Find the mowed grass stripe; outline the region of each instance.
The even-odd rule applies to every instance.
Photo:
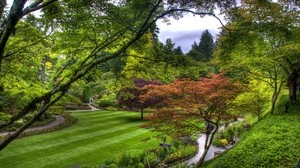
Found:
[[[61,141],[65,141],[65,138],[73,138],[73,136],[77,136],[79,134],[89,134],[94,131],[97,131],[111,128],[119,125],[121,126],[129,122],[124,119],[129,115],[132,116],[131,112],[128,114],[124,115],[124,117],[120,117],[116,118],[116,117],[109,118],[110,120],[105,121],[107,122],[102,122],[100,123],[96,121],[95,120],[90,122],[87,118],[80,118],[80,120],[77,125],[73,126],[74,128],[69,129],[69,128],[62,130],[54,132],[52,132],[44,136],[45,135],[37,135],[40,137],[35,139],[30,137],[22,138],[20,144],[22,144],[22,146],[27,146],[33,147],[30,145],[32,145],[46,141],[51,143],[51,141],[56,141],[54,142]],[[26,141],[22,140],[25,139],[30,139]],[[53,134],[52,136],[48,136],[49,134]]]
[[[27,146],[22,146],[22,148],[17,149],[3,156],[0,155],[3,159],[11,157],[15,157],[17,155],[22,158],[22,154],[26,156],[31,152],[36,152],[41,153],[45,152],[46,149],[49,155],[51,150],[52,151],[56,149],[62,149],[62,147],[65,151],[67,147],[72,148],[74,148],[73,145],[88,143],[90,139],[91,140],[105,138],[108,136],[112,136],[116,134],[122,133],[123,132],[128,130],[126,129],[140,129],[136,127],[140,124],[136,123],[129,124],[128,123],[121,126],[120,125],[112,127],[108,129],[106,129],[90,132],[80,134],[76,134],[76,136],[68,137],[59,139],[56,141],[45,141],[42,145],[38,146],[34,146],[37,145],[32,143],[25,145]]]
[[[96,116],[89,118],[91,117],[82,118],[82,122],[90,122],[92,124],[98,124],[95,122],[106,122],[110,120],[110,119],[119,120],[117,119],[127,120],[125,119],[130,120],[130,118],[136,118],[136,114],[132,113],[128,113],[126,114],[122,114],[114,116],[108,116],[104,117],[100,116]]]
[[[100,119],[104,119],[108,117],[109,118],[117,116],[130,115],[135,115],[135,113],[111,113],[110,115],[110,113],[94,112],[93,113],[89,113],[93,115],[88,115],[82,116],[81,113],[72,113],[72,115],[76,117],[76,116],[80,116],[82,118],[87,118],[91,119],[95,118]],[[100,117],[102,118],[99,118]]]
[[[119,115],[113,115],[117,113],[111,113],[114,117],[110,117],[106,124],[100,123],[96,120],[89,121],[87,113],[85,113],[83,117],[79,112],[75,114],[79,120],[78,124],[63,130],[54,132],[47,134],[34,136],[20,139],[14,142],[5,149],[0,152],[0,167],[17,167],[21,165],[20,167],[43,167],[43,163],[51,165],[57,164],[57,167],[62,167],[61,165],[64,161],[71,162],[67,164],[77,163],[77,159],[83,159],[81,162],[101,163],[98,161],[107,159],[118,153],[117,151],[111,151],[112,148],[117,149],[113,146],[116,146],[125,150],[136,144],[142,144],[135,147],[149,147],[153,145],[146,145],[144,143],[138,142],[142,139],[150,136],[153,134],[148,131],[137,126],[143,122],[139,122],[139,113],[118,112],[121,114]],[[102,115],[106,115],[108,114],[99,112],[99,119]],[[85,131],[81,130],[79,133],[77,129],[85,129]],[[94,112],[92,118],[97,117]],[[98,154],[96,153],[106,153],[106,155]],[[120,144],[124,144],[126,141],[126,145],[119,146]],[[108,150],[106,146],[112,146]],[[60,157],[57,162],[56,157]],[[38,165],[34,166],[35,161]],[[95,129],[92,127],[100,127]],[[152,144],[152,142],[147,143]]]
[[[11,164],[21,164],[25,167],[42,167],[41,164],[44,167],[53,163],[48,162],[50,161],[55,162],[59,162],[60,167],[65,167],[61,165],[63,164],[67,164],[66,160],[75,156],[78,158],[85,155],[85,153],[89,151],[93,151],[98,148],[102,148],[102,150],[106,150],[104,148],[109,145],[111,145],[139,135],[146,133],[146,130],[143,130],[139,131],[135,131],[120,135],[112,137],[106,137],[105,139],[101,140],[93,140],[94,142],[85,143],[80,146],[77,145],[79,144],[71,144],[67,147],[68,148],[64,147],[61,149],[58,148],[50,149],[51,152],[49,154],[49,150],[39,151],[40,154],[45,153],[47,153],[47,155],[43,155],[43,157],[38,157],[33,159],[27,157],[19,159],[14,161],[11,159],[13,163]],[[1,163],[1,165],[9,167],[13,167],[9,164],[5,165]]]
[[[121,111],[110,111],[100,110],[98,111],[90,111],[74,112],[69,112],[73,115],[77,115],[77,114],[81,116],[82,117],[86,116],[90,116],[99,115],[100,112],[103,116],[107,115],[111,115],[125,113]]]
[[[64,165],[64,167],[73,167],[77,165],[88,165],[92,167],[103,164],[107,159],[114,159],[114,157],[110,157],[113,152],[117,155],[115,157],[123,152],[126,152],[134,150],[135,151],[142,151],[155,147],[159,144],[159,140],[155,139],[152,139],[150,144],[149,141],[145,142],[144,139],[150,137],[147,131],[146,133],[135,136],[117,143],[111,144],[107,146],[104,147],[106,148],[98,148],[94,150],[85,152],[83,155],[75,156],[59,162],[56,162],[46,166],[46,167],[50,168],[55,167],[59,167],[59,165]],[[76,162],[73,161],[75,160]]]

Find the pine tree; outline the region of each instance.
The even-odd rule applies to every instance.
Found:
[[[213,38],[209,31],[207,30],[205,30],[202,34],[200,38],[200,42],[198,46],[198,49],[201,54],[200,60],[207,62],[211,60],[213,52],[214,47],[214,43]]]
[[[213,38],[209,31],[207,30],[205,30],[201,35],[199,44],[198,44],[195,42],[193,43],[192,48],[188,53],[187,55],[198,61],[200,61],[207,62],[211,60],[213,52],[214,47],[214,43]]]

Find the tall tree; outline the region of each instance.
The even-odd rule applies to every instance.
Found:
[[[200,37],[200,41],[198,45],[195,41],[193,44],[191,49],[188,53],[187,55],[198,61],[208,62],[209,61],[212,59],[212,56],[214,48],[214,42],[213,37],[208,30],[204,30],[206,31],[203,31]]]
[[[198,47],[200,54],[201,52],[200,60],[206,62],[210,61],[212,58],[212,56],[214,48],[214,42],[213,37],[208,30],[206,30],[201,34],[200,41]]]
[[[233,10],[228,17],[232,21],[228,24],[228,28],[232,31],[222,33],[218,41],[218,48],[216,52],[217,60],[222,69],[242,80],[249,79],[249,77],[255,78],[269,85],[273,90],[271,102],[271,114],[274,114],[274,108],[281,90],[285,83],[287,82],[292,71],[288,71],[285,69],[291,69],[284,59],[280,58],[278,53],[283,46],[289,43],[295,43],[289,39],[293,39],[292,35],[294,30],[297,29],[295,25],[298,21],[297,13],[300,11],[286,11],[283,5],[270,1],[243,1],[242,6]],[[288,60],[290,58],[284,57]]]

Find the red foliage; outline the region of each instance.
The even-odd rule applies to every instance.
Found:
[[[214,122],[221,119],[230,116],[227,112],[229,105],[230,101],[235,98],[237,94],[237,90],[235,86],[229,79],[225,77],[221,74],[214,74],[209,78],[204,78],[197,80],[185,79],[177,80],[172,83],[168,85],[146,85],[143,89],[147,90],[144,94],[140,96],[142,101],[146,101],[154,97],[161,100],[160,104],[161,103],[165,104],[169,108],[179,108],[184,109],[185,113],[181,114],[181,118],[185,118],[187,114],[191,116],[196,116],[201,118],[209,122]],[[173,119],[174,119],[174,116],[168,116]],[[157,117],[152,116],[152,120]],[[162,115],[155,114],[159,117]],[[169,113],[173,115],[175,113]]]
[[[142,88],[149,85],[160,85],[160,82],[159,82],[155,80],[148,81],[143,79],[137,78],[135,80],[134,78],[134,83],[135,87],[125,88],[124,88],[118,92],[118,102],[119,106],[124,106],[129,109],[131,110],[144,108],[149,106],[153,106],[159,103],[161,101],[154,98],[150,98],[143,102],[139,99],[139,96],[145,92],[144,88],[143,90]]]

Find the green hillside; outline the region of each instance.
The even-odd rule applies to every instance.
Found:
[[[229,150],[219,157],[208,163],[203,167],[214,168],[232,168],[230,167],[239,168],[237,167],[246,168],[268,167],[273,168],[295,168],[297,164],[300,160],[300,105],[293,105],[287,114],[283,113],[283,107],[280,113],[273,115],[266,116],[261,122],[254,124],[250,131],[244,134],[240,142],[236,146]]]

